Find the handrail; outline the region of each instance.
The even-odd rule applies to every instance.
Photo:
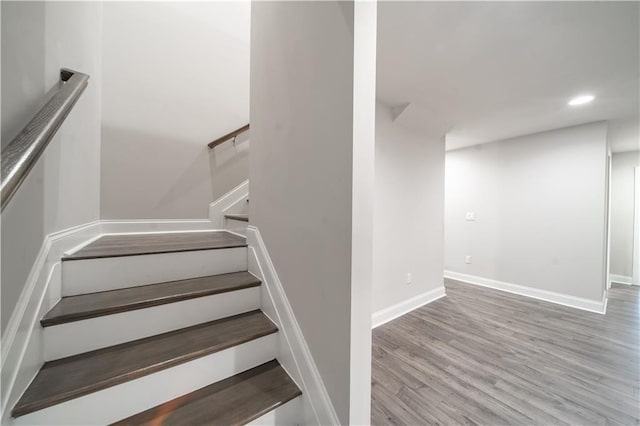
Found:
[[[88,84],[89,75],[67,69],[60,69],[60,88],[44,106],[11,142],[2,151],[0,192],[1,190],[1,210],[3,210],[26,177],[58,130]]]
[[[209,143],[208,146],[211,149],[224,142],[228,140],[233,138],[235,140],[236,137],[240,134],[250,129],[250,124],[246,124],[246,125],[227,134]]]

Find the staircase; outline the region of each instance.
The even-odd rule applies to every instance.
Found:
[[[248,214],[225,214],[225,222],[226,228],[233,232],[246,236],[247,229],[249,220]]]
[[[245,237],[225,231],[104,235],[62,258],[62,298],[41,320],[45,363],[12,410],[12,424],[107,424],[130,425],[153,424],[185,425],[222,424],[297,424],[300,420],[300,390],[276,359],[278,328],[261,310],[261,281],[247,271],[248,252]]]

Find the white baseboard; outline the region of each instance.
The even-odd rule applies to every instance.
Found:
[[[26,281],[15,308],[9,320],[2,340],[1,365],[1,394],[0,411],[1,423],[4,424],[9,415],[10,410],[36,374],[44,361],[42,344],[43,336],[39,320],[61,298],[61,274],[60,259],[63,253],[100,234],[100,221],[96,221],[59,231],[46,236]]]
[[[249,247],[249,271],[262,280],[262,311],[277,324],[281,338],[277,358],[283,367],[302,390],[303,424],[330,425],[340,424],[339,420],[312,355],[293,312],[258,229],[254,226],[249,226],[247,230],[247,240]]]
[[[443,297],[446,296],[444,285],[436,288],[386,308],[378,311],[372,314],[372,328],[375,328],[395,319],[425,305]]]
[[[605,314],[607,302],[606,291],[604,292],[602,301],[593,300],[524,286],[471,275],[467,274],[450,271],[444,271],[444,277],[447,278],[467,283],[512,293],[566,306],[601,314]]]
[[[634,283],[632,277],[614,274],[609,274],[609,282],[611,283],[615,283],[629,285],[640,285],[640,283]]]
[[[249,194],[249,181],[247,180],[242,183],[227,193],[210,204],[209,209],[209,218],[215,228],[222,229],[225,227],[225,214],[238,213],[244,213],[246,208],[246,204]]]

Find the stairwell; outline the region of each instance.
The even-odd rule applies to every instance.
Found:
[[[261,309],[261,281],[248,271],[246,238],[228,231],[200,231],[104,235],[62,257],[62,298],[43,318],[45,363],[12,410],[11,424],[118,424],[123,425],[156,424],[300,424],[300,389],[277,361],[278,327]]]

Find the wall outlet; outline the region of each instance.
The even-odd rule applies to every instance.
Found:
[[[411,284],[412,282],[412,275],[411,273],[407,273],[406,282],[407,284]]]
[[[469,255],[468,254],[465,258],[465,263],[467,264],[471,264],[472,262],[472,257]]]
[[[475,212],[467,212],[465,217],[467,221],[475,221]]]

